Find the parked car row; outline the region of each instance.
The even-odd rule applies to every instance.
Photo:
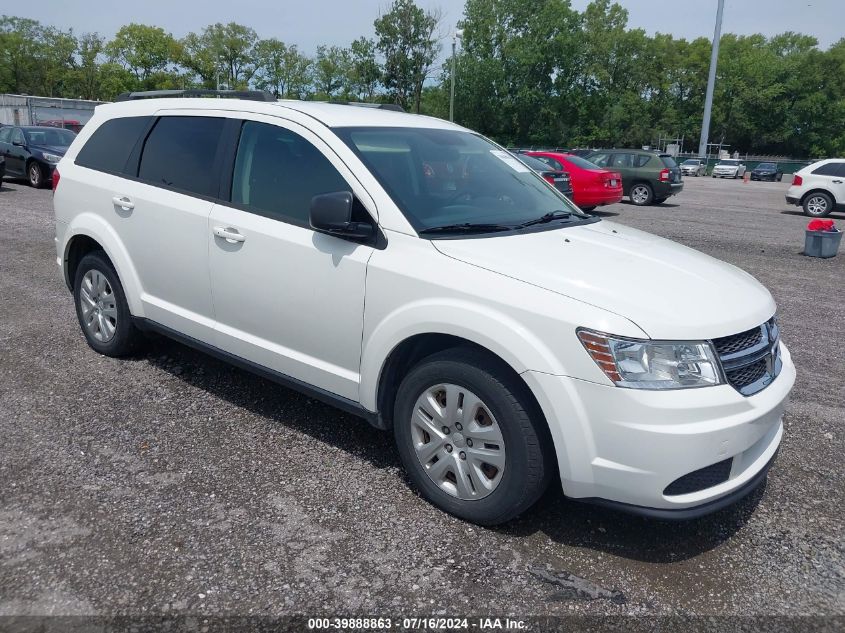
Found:
[[[5,126],[0,129],[0,156],[5,162],[5,176],[27,179],[30,185],[36,188],[44,186],[51,181],[53,170],[77,135],[73,132],[65,129],[40,126]]]

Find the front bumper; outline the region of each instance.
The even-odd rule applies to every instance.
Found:
[[[715,171],[715,169],[711,175],[715,178],[736,178],[738,174],[736,170],[728,172],[729,171]]]
[[[624,510],[664,518],[690,518],[714,511],[750,492],[761,481],[779,446],[783,431],[782,416],[796,375],[788,349],[781,343],[782,371],[766,389],[749,397],[742,396],[730,385],[663,392],[627,389],[559,376],[529,372],[522,374],[537,397],[549,423],[555,445],[564,493],[570,497],[617,507]],[[664,493],[668,485],[682,476],[728,459],[732,460],[728,479],[711,487],[684,494],[668,495]]]

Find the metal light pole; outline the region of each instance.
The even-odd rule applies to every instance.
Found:
[[[452,43],[452,61],[450,106],[449,111],[449,118],[450,122],[454,122],[454,104],[455,94],[456,72],[456,44],[458,39],[462,38],[463,32],[462,30],[458,30],[453,34]]]
[[[724,4],[724,0],[718,0],[718,4],[713,42],[712,44],[711,57],[705,100],[704,110],[699,148],[699,158],[705,158],[707,150],[707,146],[709,138],[709,131],[715,82],[723,14]]]

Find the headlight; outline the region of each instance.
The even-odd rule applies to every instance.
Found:
[[[42,155],[43,159],[51,163],[57,163],[61,160],[61,156],[49,153],[44,152]]]
[[[658,390],[702,387],[721,384],[722,380],[715,354],[710,344],[702,341],[657,341],[620,338],[584,329],[578,329],[578,336],[588,353],[608,377],[616,386],[638,389]]]

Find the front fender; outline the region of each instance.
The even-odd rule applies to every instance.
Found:
[[[101,217],[93,213],[85,212],[73,217],[66,230],[64,236],[62,268],[66,283],[70,286],[73,280],[69,279],[68,260],[70,247],[75,237],[86,236],[96,241],[103,249],[111,261],[121,282],[132,315],[139,317],[145,317],[141,300],[142,290],[140,279],[124,244],[112,226]]]

